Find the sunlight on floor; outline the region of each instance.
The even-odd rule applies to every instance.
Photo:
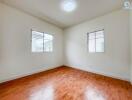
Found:
[[[100,91],[94,88],[87,88],[85,93],[85,97],[86,99],[84,100],[106,100],[106,99]]]
[[[54,100],[54,90],[52,85],[48,85],[46,86],[33,94],[30,98],[30,100]]]

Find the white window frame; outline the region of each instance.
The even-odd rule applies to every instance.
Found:
[[[105,33],[104,29],[99,30],[95,31],[94,31],[87,33],[87,49],[89,53],[105,53]],[[97,37],[96,39],[96,33],[100,31],[103,31],[103,34],[104,38],[103,36],[104,42],[104,48],[103,52],[97,52],[96,49],[96,41]],[[89,42],[90,38],[89,40],[89,34],[92,34],[90,33],[95,33],[95,52],[90,52],[89,49]],[[92,39],[91,38],[91,40],[92,40]]]
[[[42,32],[34,30],[31,29],[31,52],[34,53],[47,53],[45,52],[50,53],[52,53],[54,48],[54,45],[53,47],[54,43],[54,36],[51,34],[44,32]],[[33,38],[32,40],[33,31],[41,33],[43,33],[43,52],[33,52],[32,49],[32,42]],[[45,46],[44,43],[44,34],[47,34],[52,36],[53,37],[52,42],[52,51],[45,51],[44,46]]]

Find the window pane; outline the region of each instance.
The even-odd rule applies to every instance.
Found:
[[[104,36],[104,31],[103,30],[101,31],[96,32],[96,38],[103,38]]]
[[[89,39],[95,39],[95,33],[89,33]]]
[[[44,39],[49,40],[53,40],[53,36],[49,34],[44,33],[46,34],[44,34]]]
[[[91,39],[90,41],[89,39],[89,52],[95,52],[95,39]]]
[[[104,38],[99,38],[97,39],[96,40],[96,52],[104,52]]]
[[[47,52],[52,52],[53,50],[53,36],[48,34],[44,34],[44,51]]]
[[[38,32],[34,31],[32,31],[32,52],[43,52],[43,33]]]

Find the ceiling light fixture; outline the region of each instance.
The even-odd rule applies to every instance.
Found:
[[[132,9],[132,2],[131,4],[130,0],[124,0],[124,9]]]
[[[75,10],[77,6],[77,4],[76,0],[62,0],[61,4],[61,8],[65,11],[67,12],[71,12]]]

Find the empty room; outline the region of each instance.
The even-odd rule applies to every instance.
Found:
[[[132,0],[0,0],[0,100],[132,100]]]

